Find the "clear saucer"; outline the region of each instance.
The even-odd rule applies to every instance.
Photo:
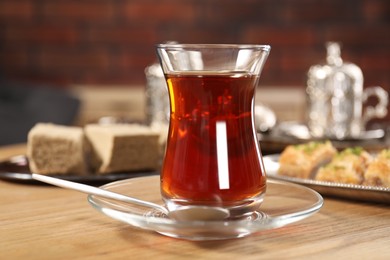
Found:
[[[190,240],[219,240],[244,237],[260,231],[278,228],[303,219],[319,211],[323,204],[323,198],[315,191],[303,186],[286,182],[271,180],[267,180],[267,192],[259,211],[251,213],[251,215],[239,220],[203,221],[179,221],[167,218],[164,214],[155,210],[149,209],[134,205],[118,202],[92,195],[88,195],[88,200],[91,205],[99,211],[112,218],[142,229],[154,231],[167,236]],[[160,193],[160,183],[159,176],[149,176],[113,182],[103,186],[101,188],[159,204],[163,204]]]

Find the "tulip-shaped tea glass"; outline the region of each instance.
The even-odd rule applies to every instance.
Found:
[[[191,44],[161,44],[156,47],[158,55],[167,83],[170,102],[170,118],[166,152],[161,173],[161,188],[162,196],[167,206],[171,210],[190,205],[213,207],[220,207],[228,209],[232,218],[244,216],[256,210],[262,202],[266,188],[266,177],[258,140],[257,140],[254,122],[254,97],[261,71],[270,51],[270,46],[266,45]]]

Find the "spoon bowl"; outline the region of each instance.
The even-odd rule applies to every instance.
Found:
[[[222,220],[228,218],[230,215],[229,210],[220,207],[198,206],[184,206],[171,211],[169,211],[166,207],[150,202],[127,196],[92,186],[49,176],[33,173],[32,178],[36,180],[64,188],[75,190],[84,193],[99,196],[110,199],[140,206],[157,210],[165,214],[170,218],[180,221],[203,221]]]

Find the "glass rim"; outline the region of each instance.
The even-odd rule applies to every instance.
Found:
[[[269,51],[271,50],[271,46],[266,44],[197,44],[177,43],[164,43],[160,44],[156,44],[156,48],[161,49],[230,49],[258,49],[262,50],[270,52]]]

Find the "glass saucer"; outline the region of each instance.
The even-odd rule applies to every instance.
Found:
[[[167,236],[191,240],[219,240],[243,237],[264,230],[278,228],[303,219],[317,212],[323,206],[323,198],[315,191],[306,187],[286,182],[271,180],[267,180],[267,192],[265,196],[264,201],[258,211],[242,219],[237,220],[205,221],[179,221],[167,218],[163,213],[155,210],[110,200],[92,195],[88,195],[88,200],[91,205],[99,211],[112,218],[142,229],[154,231]],[[102,186],[103,189],[109,190],[136,198],[157,203],[163,205],[160,193],[160,181],[159,176],[149,176],[113,182]]]

